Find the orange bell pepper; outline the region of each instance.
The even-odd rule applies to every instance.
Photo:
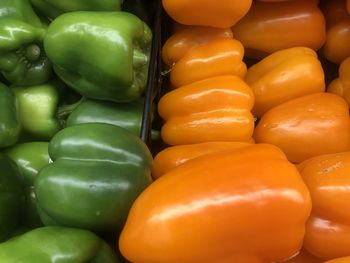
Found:
[[[349,57],[342,62],[339,69],[339,78],[336,79],[332,81],[328,87],[327,91],[338,95],[344,98],[350,106],[350,57]]]
[[[343,20],[349,18],[349,14],[347,13],[346,6],[346,0],[332,0],[330,1],[322,1],[320,7],[323,13],[326,20],[326,24],[327,30]]]
[[[350,263],[350,257],[342,257],[344,258],[341,258],[330,260],[323,263]]]
[[[179,61],[187,52],[196,47],[207,43],[213,40],[222,38],[226,38],[233,39],[233,34],[231,29],[222,29],[207,27],[191,26],[184,27],[179,30],[167,40],[163,47],[162,52],[162,56],[163,60],[166,64],[170,66]]]
[[[346,101],[337,95],[326,93],[318,93],[301,97],[284,103],[272,109],[265,114],[260,121],[255,131],[255,139],[257,143],[268,143],[273,144],[281,148],[286,154],[289,160],[293,162],[298,163],[315,156],[346,151],[350,149],[350,128],[349,109]]]
[[[282,103],[301,96],[325,91],[325,79],[323,69],[321,64],[317,57],[316,52],[311,49],[302,47],[297,47],[276,52],[249,68],[245,78],[246,82],[253,90],[255,97],[255,103],[253,111],[256,116],[260,117],[268,110]]]
[[[304,236],[305,224],[311,210],[311,203],[308,190],[295,166],[288,162],[281,150],[271,145],[253,145],[241,149],[221,152],[200,157],[183,164],[157,180],[138,197],[131,210],[119,240],[119,246],[122,253],[129,261],[141,263],[211,263],[215,262],[226,263],[268,263],[287,259],[300,250]]]
[[[166,12],[176,21],[182,24],[189,25],[208,26],[222,28],[228,28],[232,26],[247,13],[252,3],[252,0],[223,0],[219,1],[207,0],[162,0],[163,6]]]
[[[170,145],[176,145],[191,144],[215,141],[239,141],[246,142],[250,140],[252,136],[254,128],[254,120],[253,116],[250,112],[254,103],[254,96],[249,86],[240,78],[236,76],[221,76],[193,83],[174,90],[168,93],[161,98],[158,105],[158,111],[162,119],[166,121],[161,130],[161,135],[164,142]]]
[[[324,260],[329,260],[350,255],[350,152],[319,156],[306,161],[300,165],[299,169],[303,179],[307,186],[310,192],[313,206],[311,216],[307,222],[304,243],[305,248],[314,255]]]
[[[152,173],[153,178],[157,179],[168,172],[185,163],[198,157],[209,154],[215,153],[220,151],[238,149],[252,145],[248,142],[208,142],[206,143],[183,145],[170,147],[158,153],[154,159]]]
[[[294,257],[289,260],[285,261],[285,263],[322,263],[322,260],[319,259],[308,253],[307,251],[303,250],[298,254],[298,255]]]
[[[194,82],[209,78],[224,75],[236,75],[243,78],[245,76],[247,69],[245,64],[242,60],[244,55],[244,49],[242,45],[239,41],[231,39],[217,39],[206,44],[194,48],[185,54],[173,67],[170,74],[171,83],[176,87],[178,87],[190,84]]]
[[[350,15],[350,0],[347,0],[347,10]]]
[[[314,2],[299,0],[297,1],[273,2],[262,2],[254,1],[252,7],[246,16],[233,27],[234,36],[243,44],[246,49],[246,56],[253,58],[261,58],[278,50],[300,46],[308,47],[315,50],[321,49],[326,39],[326,35],[325,20],[321,11]]]

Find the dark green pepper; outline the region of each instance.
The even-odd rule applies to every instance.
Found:
[[[85,97],[122,102],[128,102],[138,99],[146,86],[152,34],[147,25],[134,15],[124,12],[94,12],[82,11],[63,14],[54,20],[49,27],[44,42],[45,49],[49,58],[53,63],[56,74],[69,86]]]
[[[18,115],[16,100],[13,91],[6,86],[0,82],[0,147],[5,147],[10,146],[16,143],[19,137],[21,129],[19,118],[19,113]]]
[[[20,222],[25,200],[24,195],[23,178],[18,168],[14,162],[6,156],[0,152],[0,220],[0,241],[5,241],[18,226]],[[4,262],[2,257],[0,255],[1,262]]]
[[[35,182],[35,191],[40,209],[41,217],[45,225],[59,225],[89,229],[95,231],[107,232],[120,231],[125,221],[132,204],[137,197],[151,182],[150,170],[152,163],[152,157],[146,145],[136,136],[124,129],[110,124],[81,124],[76,126],[69,127],[62,130],[54,136],[49,145],[49,152],[52,163],[40,171]]]
[[[8,241],[4,243],[0,244],[0,258],[2,263],[12,263],[16,262],[21,263],[95,263],[115,263],[119,262],[114,252],[107,244],[94,234],[85,230],[60,227],[45,227],[41,228],[38,228]]]
[[[66,12],[79,11],[116,11],[120,10],[122,0],[64,0],[31,0],[32,5],[41,13],[46,16],[50,18],[55,18],[60,15]]]
[[[18,144],[13,147],[6,149],[5,154],[9,157],[16,163],[24,178],[26,189],[26,201],[22,225],[31,228],[37,227],[42,225],[37,209],[36,199],[34,191],[34,182],[37,175],[42,168],[49,164],[48,143],[46,142],[32,142],[28,143]]]
[[[35,85],[43,83],[50,78],[52,71],[52,66],[45,54],[42,44],[46,31],[45,26],[41,24],[40,20],[35,14],[27,0],[2,0],[0,3],[0,71],[9,82],[18,85]]]

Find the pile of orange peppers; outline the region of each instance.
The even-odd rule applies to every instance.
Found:
[[[350,263],[350,118],[349,114],[350,94],[350,0],[162,0],[164,9],[174,22],[172,35],[164,44],[162,51],[163,62],[168,68],[169,85],[164,88],[168,91],[159,101],[158,112],[163,121],[161,139],[169,146],[156,155],[153,167],[154,183],[141,194],[133,205],[119,240],[119,247],[124,257],[135,263],[336,263]]]

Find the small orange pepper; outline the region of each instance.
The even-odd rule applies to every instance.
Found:
[[[206,44],[194,48],[185,54],[173,67],[170,74],[170,79],[173,86],[178,87],[190,84],[194,82],[213,77],[224,75],[236,75],[243,78],[246,74],[247,68],[245,64],[242,60],[244,55],[244,49],[242,45],[239,41],[232,39],[217,39]]]
[[[325,79],[323,69],[321,64],[317,57],[316,52],[309,48],[301,47],[297,47],[278,51],[272,54],[248,69],[245,79],[247,83],[253,90],[255,97],[255,103],[253,111],[256,117],[261,117],[267,111],[280,104],[295,98],[314,93],[325,92]]]
[[[166,121],[161,130],[161,135],[164,142],[170,145],[176,145],[191,144],[214,141],[239,141],[246,142],[250,140],[252,136],[254,128],[254,119],[251,112],[254,102],[254,96],[252,91],[248,85],[240,78],[236,76],[220,76],[214,78],[206,79],[174,90],[168,93],[161,98],[158,105],[158,111],[162,119]]]
[[[328,87],[327,91],[338,95],[344,98],[350,106],[350,57],[349,57],[342,62],[339,69],[339,78],[336,79],[332,81]]]
[[[152,173],[153,178],[157,179],[166,173],[187,162],[201,156],[226,150],[230,150],[243,148],[252,145],[248,142],[208,142],[206,143],[192,144],[175,146],[167,148],[157,154],[154,159]]]
[[[315,156],[326,154],[335,153],[350,150],[350,128],[349,109],[346,101],[337,95],[326,93],[316,93],[288,101],[268,111],[262,118],[256,128],[254,137],[257,143],[268,143],[273,144],[281,148],[286,154],[289,160],[293,162],[298,163]]]
[[[320,263],[324,262],[322,260],[315,257],[309,253],[305,250],[302,250],[298,255],[294,257],[289,260],[285,261],[285,263]]]
[[[313,206],[311,216],[307,222],[304,243],[304,248],[314,255],[324,260],[329,260],[350,255],[350,152],[343,152],[343,153],[324,155],[307,160],[298,167],[304,181],[308,187],[310,192]]]
[[[164,45],[162,51],[162,56],[163,60],[166,64],[170,66],[179,61],[189,51],[195,47],[205,44],[213,40],[221,38],[226,38],[233,39],[233,34],[231,29],[221,29],[209,27],[191,26],[187,26],[189,27],[184,27],[179,30],[168,39]]]
[[[130,262],[147,263],[211,263],[215,262],[226,263],[264,263],[279,262],[287,259],[299,251],[302,245],[305,229],[305,223],[311,212],[311,202],[308,190],[295,166],[289,163],[281,150],[271,145],[254,145],[236,150],[225,151],[199,157],[180,166],[158,179],[139,196],[133,205],[119,240],[120,251]]]
[[[176,21],[182,24],[189,25],[208,26],[212,27],[225,28],[231,27],[247,13],[252,3],[252,0],[222,0],[218,1],[208,0],[162,0],[163,6],[166,12]]]
[[[296,1],[274,2],[264,2],[254,1],[252,7],[246,16],[233,27],[234,36],[243,44],[246,49],[246,56],[253,58],[261,58],[278,50],[300,46],[308,47],[312,49],[317,50],[321,48],[325,42],[326,38],[326,33],[325,20],[321,11],[315,3],[309,1],[300,0]]]

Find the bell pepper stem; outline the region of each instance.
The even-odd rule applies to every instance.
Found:
[[[35,44],[30,44],[32,45],[27,46],[25,50],[25,57],[30,61],[34,61],[38,60],[41,54],[41,50],[39,46]]]
[[[62,106],[58,107],[57,114],[57,118],[62,126],[63,127],[67,126],[66,125],[66,120],[69,115],[85,100],[85,97],[82,97],[80,100],[72,104],[66,105],[60,105]]]

